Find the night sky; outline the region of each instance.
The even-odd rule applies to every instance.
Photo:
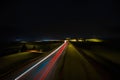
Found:
[[[0,7],[1,7],[0,14],[0,32],[1,40],[9,40],[22,39],[26,40],[45,39],[62,39],[68,37],[91,37],[110,38],[119,38],[120,36],[120,18],[119,7],[120,9],[118,2],[114,2],[113,0],[67,0],[23,0],[19,1],[2,1]]]

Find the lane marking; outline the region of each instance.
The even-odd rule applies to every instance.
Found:
[[[19,79],[30,71],[37,66],[48,58],[59,50],[66,42],[66,40],[64,43],[55,50],[52,52],[47,56],[40,61],[30,68],[20,75],[13,80],[19,80]]]

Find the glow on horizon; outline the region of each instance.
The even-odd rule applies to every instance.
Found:
[[[103,42],[103,40],[95,38],[91,38],[93,39],[86,39],[86,41],[93,42]]]

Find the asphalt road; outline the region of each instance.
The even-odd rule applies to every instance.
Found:
[[[89,63],[87,59],[86,61],[86,58],[81,54],[79,52],[70,42],[63,57],[61,57],[61,61],[59,61],[59,63],[58,67],[56,71],[56,74],[54,80],[102,80],[101,78],[94,68],[94,66]]]
[[[36,61],[32,62],[32,64],[27,66],[27,67],[22,68],[20,72],[16,74],[15,72],[12,77],[13,78],[5,78],[8,80],[120,80],[119,76],[120,70],[119,60],[118,62],[119,58],[120,57],[116,57],[117,59],[109,57],[105,57],[105,53],[107,53],[104,51],[95,49],[95,51],[93,50],[89,50],[80,48],[77,46],[65,41],[63,44],[51,53],[45,57],[44,57],[41,59],[37,59]],[[104,54],[99,54],[99,52],[104,53]]]
[[[77,47],[73,45],[70,42],[69,44],[64,55],[61,58],[58,64],[58,68],[57,66],[55,77],[54,80],[120,80],[119,74],[120,72],[120,66],[118,57],[120,57],[118,53],[118,55],[119,56],[115,56],[114,52],[113,55],[114,55],[113,58],[109,57],[110,54],[111,56],[111,54],[104,51],[98,52],[101,50],[96,50],[96,52],[93,50],[81,49],[79,45],[79,48],[77,45]],[[105,55],[108,55],[108,57],[105,57]],[[99,55],[103,55],[101,56]],[[116,59],[114,58],[116,57]],[[104,55],[104,58],[103,56]]]
[[[45,57],[41,60],[26,70],[15,78],[13,79],[16,80],[51,80],[51,76],[50,75],[52,74],[52,70],[55,70],[52,68],[56,65],[55,64],[59,58],[60,56],[63,52],[67,45],[67,42],[64,42],[63,44],[54,51],[47,56]]]

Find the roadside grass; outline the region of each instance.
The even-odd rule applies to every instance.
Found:
[[[31,64],[31,61],[35,61],[43,57],[44,57],[54,50],[59,46],[62,44],[60,43],[54,43],[49,45],[48,43],[47,46],[45,45],[43,46],[47,47],[52,47],[48,50],[44,51],[44,53],[37,53],[23,52],[15,53],[8,55],[0,57],[0,77],[3,77],[5,75],[9,75],[9,72],[12,72],[13,70],[13,72],[18,70],[23,67],[29,64]]]

